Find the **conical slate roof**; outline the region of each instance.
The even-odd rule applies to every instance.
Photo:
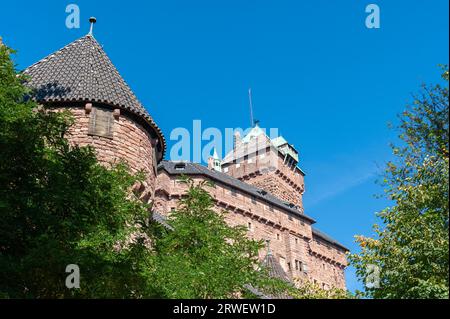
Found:
[[[26,84],[35,90],[33,97],[36,101],[43,103],[48,102],[96,102],[126,110],[140,117],[156,134],[161,144],[161,150],[163,154],[165,147],[165,141],[162,132],[123,79],[102,48],[92,35],[88,34],[48,56],[24,70],[24,74],[31,76]]]

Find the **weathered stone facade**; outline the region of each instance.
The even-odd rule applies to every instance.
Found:
[[[70,142],[83,146],[89,145],[94,147],[98,160],[102,163],[106,165],[122,162],[126,162],[132,172],[143,171],[147,177],[142,186],[141,199],[149,203],[153,198],[155,189],[156,177],[155,158],[156,154],[154,150],[157,141],[151,137],[147,129],[127,115],[119,112],[113,118],[111,127],[112,129],[112,137],[97,136],[89,133],[89,124],[92,113],[86,110],[87,107],[66,105],[63,109],[71,111],[74,119],[74,123],[69,129],[67,137]],[[63,108],[53,107],[57,110]]]
[[[219,211],[228,211],[227,220],[231,225],[244,225],[248,227],[248,235],[252,238],[270,241],[270,248],[276,260],[291,280],[308,280],[316,282],[325,288],[334,287],[345,288],[344,270],[347,264],[345,254],[347,249],[313,227],[315,220],[304,214],[302,198],[305,189],[303,172],[298,166],[298,152],[281,137],[270,139],[256,127],[242,139],[236,134],[234,150],[221,161],[217,156],[209,161],[209,167],[191,163],[176,163],[163,161],[165,146],[164,136],[156,124],[128,87],[93,36],[89,34],[41,60],[24,71],[30,77],[29,86],[36,90],[35,99],[49,109],[56,111],[69,109],[75,120],[66,137],[74,144],[93,146],[101,163],[108,165],[122,161],[127,163],[133,172],[141,170],[146,174],[145,184],[137,185],[144,201],[153,203],[153,211],[167,216],[177,205],[187,186],[177,181],[181,174],[190,175],[195,181],[208,180],[217,184],[210,191],[215,200],[215,208]],[[261,251],[262,260],[266,251]]]

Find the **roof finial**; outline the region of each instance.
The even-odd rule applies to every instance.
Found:
[[[89,21],[90,23],[90,28],[89,35],[93,36],[93,26],[96,22],[96,18],[94,17],[90,17]]]

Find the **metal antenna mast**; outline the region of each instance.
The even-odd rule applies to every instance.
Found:
[[[251,127],[255,126],[254,125],[253,113],[252,96],[252,92],[250,87],[248,91],[249,97],[249,101],[250,113]]]

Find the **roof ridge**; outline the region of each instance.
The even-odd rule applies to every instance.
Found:
[[[72,84],[76,83],[76,85],[79,85],[82,81],[83,77],[81,76],[82,77],[78,76],[84,72],[81,71],[84,71],[83,68],[79,68],[76,74],[76,75],[70,84],[72,85]],[[61,51],[63,50],[72,44],[73,44],[77,41],[81,40],[82,38],[86,36],[86,35],[81,38],[75,41],[74,41],[62,49]]]

